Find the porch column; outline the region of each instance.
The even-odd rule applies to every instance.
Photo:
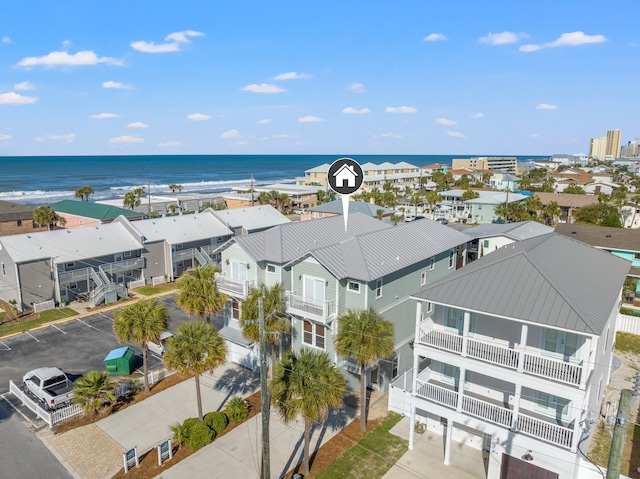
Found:
[[[467,243],[465,243],[463,247],[463,268],[466,264],[467,250]]]
[[[464,311],[463,316],[463,320],[462,343],[462,347],[461,356],[466,357],[467,355],[467,347],[468,339],[470,324],[471,313],[467,311]]]
[[[580,378],[579,389],[584,390],[586,389],[586,385],[587,379],[590,373],[593,369],[594,364],[590,360],[591,355],[592,339],[591,337],[585,337],[584,343],[580,349],[580,356],[581,372]]]
[[[462,404],[464,393],[464,381],[466,377],[466,369],[463,367],[459,367],[458,388],[457,396],[456,411],[461,413],[462,408]]]
[[[453,421],[449,418],[447,418],[447,422],[445,438],[444,464],[449,466],[450,462],[451,442],[452,437]]]
[[[519,351],[517,370],[519,372],[523,372],[524,367],[525,351],[526,346],[527,342],[528,330],[528,325],[522,323],[521,328],[521,335],[520,342],[518,346],[518,353]]]
[[[521,384],[515,384],[515,392],[514,399],[512,420],[511,429],[516,432],[517,428],[517,423],[519,411],[519,405],[521,398],[521,391],[522,387]]]
[[[415,425],[415,418],[416,408],[414,404],[413,398],[411,398],[410,407],[410,423],[409,438],[409,442],[408,446],[409,450],[413,450],[414,442],[414,437],[415,431],[414,433]]]
[[[416,323],[414,335],[414,353],[412,385],[411,394],[413,397],[416,393],[417,387],[417,382],[419,362],[419,356],[415,349],[415,344],[418,340],[419,336],[419,328],[422,316],[422,302],[417,300],[416,317]]]

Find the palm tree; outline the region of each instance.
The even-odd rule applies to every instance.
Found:
[[[284,193],[280,194],[278,194],[276,200],[276,205],[279,201],[280,205],[280,210],[283,211],[285,210],[283,209],[291,203],[291,199],[288,194]]]
[[[132,210],[136,207],[140,205],[140,200],[136,195],[135,193],[131,192],[127,192],[124,197],[123,202],[123,206],[128,207]]]
[[[527,209],[535,218],[539,217],[540,213],[543,208],[542,202],[538,196],[534,195],[526,198],[525,201],[525,205]]]
[[[89,196],[95,192],[90,186],[85,186],[78,188],[75,192],[75,197],[77,198],[81,198],[81,201],[85,201],[85,198],[88,203],[89,197]]]
[[[425,198],[427,202],[430,206],[430,208],[432,212],[432,219],[435,219],[435,213],[436,205],[441,202],[442,202],[442,197],[438,192],[434,191],[428,191],[425,196]]]
[[[183,188],[183,186],[179,184],[171,184],[167,186],[174,192],[177,190],[180,192]]]
[[[116,386],[115,381],[110,378],[107,372],[99,372],[94,370],[87,373],[75,382],[73,393],[75,403],[82,405],[86,412],[92,412],[96,415],[104,404],[115,401],[116,397],[114,390]]]
[[[258,196],[257,201],[261,204],[271,203],[271,196],[269,192],[262,191]]]
[[[510,218],[510,209],[509,205],[506,201],[502,203],[501,203],[495,207],[494,213],[499,217],[502,218],[505,223],[508,223]]]
[[[394,352],[394,328],[392,323],[384,319],[371,305],[368,309],[362,310],[349,309],[338,317],[338,332],[335,339],[335,346],[336,352],[345,358],[352,358],[360,367],[360,428],[362,432],[366,431],[366,367],[375,365],[380,358],[386,358],[392,356]]]
[[[198,414],[198,419],[203,420],[202,405],[200,387],[200,376],[204,373],[212,370],[226,362],[226,348],[223,337],[208,324],[200,321],[181,323],[177,328],[173,337],[169,338],[166,343],[167,350],[163,356],[164,363],[169,368],[187,376],[193,375],[195,380]]]
[[[130,342],[141,347],[142,349],[144,384],[145,391],[149,391],[147,356],[147,343],[150,341],[160,343],[160,336],[163,331],[167,329],[169,321],[169,314],[167,308],[156,299],[142,300],[118,310],[114,313],[114,319],[113,328],[117,338],[120,343]]]
[[[173,203],[168,206],[168,207],[171,211],[172,215],[175,215],[176,210],[179,208],[178,204]]]
[[[253,289],[247,298],[242,304],[242,311],[240,321],[239,321],[243,336],[247,339],[257,343],[259,340],[259,324],[255,323],[259,316],[259,299],[263,296],[263,312],[265,316],[265,342],[269,344],[271,351],[271,362],[273,367],[277,359],[277,346],[281,344],[283,336],[291,331],[291,321],[286,313],[287,307],[287,302],[283,285],[279,283],[267,288],[261,284],[257,289]]]
[[[39,207],[34,210],[33,217],[34,222],[40,225],[47,225],[48,230],[51,230],[51,226],[59,224],[63,227],[66,223],[66,219],[60,216],[49,206],[44,205]]]
[[[419,190],[418,190],[413,193],[412,193],[410,201],[414,206],[414,216],[418,216],[418,204],[422,204],[424,200],[423,193]]]
[[[300,413],[304,419],[304,457],[303,474],[306,478],[309,474],[309,451],[311,422],[326,420],[330,408],[336,408],[342,405],[342,399],[346,389],[344,378],[340,372],[333,364],[326,352],[304,348],[298,355],[291,351],[285,354],[283,358],[276,366],[273,379],[269,382],[272,392],[272,404],[278,411],[286,424],[296,419]]]
[[[220,292],[215,284],[215,274],[217,271],[213,265],[208,264],[204,266],[197,266],[190,272],[182,276],[178,281],[178,293],[175,299],[175,303],[187,313],[192,316],[198,316],[203,321],[210,325],[212,315],[217,316],[224,307],[228,299],[228,296]]]
[[[480,196],[478,192],[470,189],[466,189],[463,193],[461,197],[461,199],[463,202],[478,198]]]
[[[139,201],[142,196],[143,196],[145,192],[145,188],[143,187],[138,187],[133,190],[134,195],[136,196]]]
[[[562,211],[559,205],[556,201],[551,201],[544,207],[543,212],[543,216],[547,222],[550,222],[552,226],[555,226],[557,222],[556,218],[561,215]]]

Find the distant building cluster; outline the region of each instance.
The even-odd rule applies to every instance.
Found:
[[[589,157],[597,159],[600,161],[611,161],[620,157],[621,133],[620,129],[609,130],[606,136],[595,138],[591,138],[590,143]]]

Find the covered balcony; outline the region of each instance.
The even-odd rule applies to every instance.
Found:
[[[334,300],[316,300],[296,295],[295,292],[288,292],[288,312],[291,314],[312,320],[319,323],[326,324],[332,320],[335,316]]]
[[[220,273],[216,273],[215,278],[216,286],[220,292],[224,293],[239,299],[246,299],[250,293],[251,290],[255,287],[253,279],[241,280],[231,278]]]

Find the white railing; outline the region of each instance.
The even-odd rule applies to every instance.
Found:
[[[220,274],[216,274],[215,278],[216,286],[221,292],[229,294],[236,297],[245,298],[248,296],[249,292],[253,287],[253,280],[237,280],[226,277]]]
[[[519,352],[515,350],[497,345],[484,342],[469,338],[467,346],[467,355],[476,359],[511,368],[517,368],[518,362]]]
[[[290,292],[288,299],[288,308],[290,313],[319,320],[323,322],[332,317],[334,313],[333,300],[326,300],[322,301],[310,299],[295,295],[293,292]]]
[[[423,330],[421,327],[420,332],[420,343],[427,344],[427,345],[457,353],[462,353],[462,336],[435,329]]]
[[[157,285],[166,283],[168,281],[162,276],[157,276],[152,278],[152,285],[155,286]]]
[[[51,299],[46,301],[38,303],[34,303],[33,305],[33,309],[35,313],[55,308],[55,303],[53,299]]]
[[[417,387],[416,394],[421,397],[428,399],[440,404],[450,407],[455,408],[457,403],[457,394],[455,391],[447,389],[443,387],[435,385],[425,381],[417,380]]]
[[[98,267],[102,272],[107,273],[112,276],[117,273],[125,271],[144,268],[145,260],[143,257],[138,257],[140,258],[131,259],[110,263],[103,264]]]
[[[535,375],[555,380],[569,384],[574,385],[580,384],[582,369],[581,365],[566,362],[527,353],[525,353],[524,366],[524,371]]]
[[[520,413],[518,416],[518,428],[520,433],[526,434],[566,448],[570,448],[572,443],[573,435],[573,430],[569,428],[539,419]]]
[[[50,412],[51,422],[50,426],[54,425],[58,423],[84,413],[84,410],[82,406],[78,404],[73,404],[66,407]]]
[[[140,280],[131,281],[128,283],[128,287],[129,289],[133,289],[144,286],[146,283],[145,279],[143,278],[138,279]]]
[[[506,408],[495,405],[469,396],[463,396],[462,403],[462,410],[471,415],[490,422],[509,428],[511,427],[513,414],[511,410]]]

